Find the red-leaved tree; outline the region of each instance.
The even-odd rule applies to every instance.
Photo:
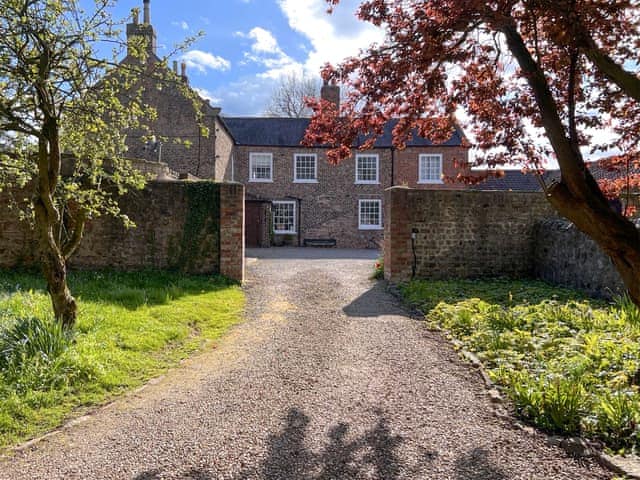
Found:
[[[324,80],[345,82],[351,88],[339,111],[325,101],[316,102],[306,142],[331,145],[330,159],[337,161],[348,156],[358,134],[369,134],[371,142],[362,146],[368,149],[388,118],[402,118],[393,132],[395,144],[401,148],[413,130],[435,142],[450,137],[455,115],[464,112],[464,127],[470,132],[480,157],[488,166],[521,162],[535,169],[554,157],[561,168],[561,180],[546,187],[545,195],[555,209],[598,243],[613,260],[635,304],[640,304],[640,234],[631,222],[613,209],[583,161],[585,152],[619,148],[617,162],[635,164],[639,158],[640,121],[639,36],[640,10],[637,0],[529,0],[525,1],[445,0],[367,0],[359,6],[358,17],[386,29],[386,40],[337,65],[323,68]],[[607,131],[616,141],[599,141],[601,131]],[[340,0],[327,0],[332,9]]]

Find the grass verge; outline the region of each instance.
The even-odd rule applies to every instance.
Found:
[[[602,440],[613,452],[622,453],[640,450],[640,317],[634,304],[624,299],[612,304],[591,300],[571,290],[561,289],[536,281],[483,280],[479,281],[414,281],[402,286],[401,290],[406,299],[423,310],[429,325],[444,330],[449,336],[458,340],[481,360],[493,381],[499,384],[512,401],[518,416],[548,432],[569,435],[577,434]]]
[[[78,409],[102,403],[118,394],[139,386],[222,335],[228,328],[239,320],[244,301],[240,288],[220,277],[186,276],[164,272],[117,273],[113,272],[75,272],[70,275],[69,284],[80,305],[77,327],[70,335],[57,328],[52,320],[50,303],[40,276],[36,274],[0,271],[0,448],[11,446],[58,426]]]

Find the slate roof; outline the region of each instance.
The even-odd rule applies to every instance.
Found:
[[[469,190],[510,191],[535,192],[542,192],[542,187],[536,173],[523,173],[519,170],[503,170],[504,176],[500,177],[489,177],[481,183],[467,186]],[[559,170],[548,170],[543,175],[544,182],[548,185],[552,182],[554,178],[559,178]]]
[[[222,117],[223,122],[235,141],[236,145],[247,146],[292,147],[299,147],[310,121],[308,118],[282,118],[260,117]],[[392,131],[398,120],[391,120],[386,124],[384,133],[376,140],[375,148],[392,148]],[[458,127],[451,138],[441,146],[461,146],[463,137],[462,132]],[[406,145],[419,147],[434,145],[430,141],[421,137],[416,136]],[[360,137],[359,143],[363,142],[366,137]]]
[[[542,191],[542,188],[536,175],[532,173],[524,174],[519,170],[504,170],[504,176],[500,178],[490,177],[478,184],[469,186],[469,189],[476,190],[526,191]],[[604,168],[598,161],[587,162],[587,165],[591,173],[596,180],[608,179],[612,180],[621,177],[621,173]],[[543,177],[545,184],[549,185],[555,180],[560,180],[560,170],[548,170],[544,172]]]

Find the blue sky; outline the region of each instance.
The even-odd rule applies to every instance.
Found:
[[[203,30],[204,35],[185,52],[172,58],[187,61],[190,84],[214,105],[221,107],[224,115],[259,115],[264,112],[271,94],[281,76],[293,73],[317,76],[320,68],[327,61],[335,63],[382,38],[382,32],[370,25],[359,21],[354,15],[360,0],[344,0],[331,16],[326,13],[327,5],[325,0],[189,0],[169,1],[150,0],[151,21],[158,35],[158,54],[162,57],[173,51],[175,45],[191,35]],[[117,19],[126,17],[134,7],[139,7],[142,15],[142,0],[119,0],[112,14]]]

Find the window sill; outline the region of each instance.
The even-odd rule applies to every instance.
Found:
[[[420,180],[416,183],[419,184],[443,184],[445,183],[441,180]]]
[[[295,180],[294,178],[293,183],[308,184],[315,184],[319,183],[318,180]]]
[[[271,179],[249,179],[248,182],[251,183],[273,183],[273,180]]]
[[[378,181],[357,181],[353,184],[360,185],[378,185],[381,183]]]
[[[294,235],[298,233],[295,231],[288,231],[274,230],[274,232],[273,233],[277,235]]]
[[[377,231],[382,230],[385,228],[382,226],[364,226],[360,225],[359,228],[359,230],[375,230]]]

